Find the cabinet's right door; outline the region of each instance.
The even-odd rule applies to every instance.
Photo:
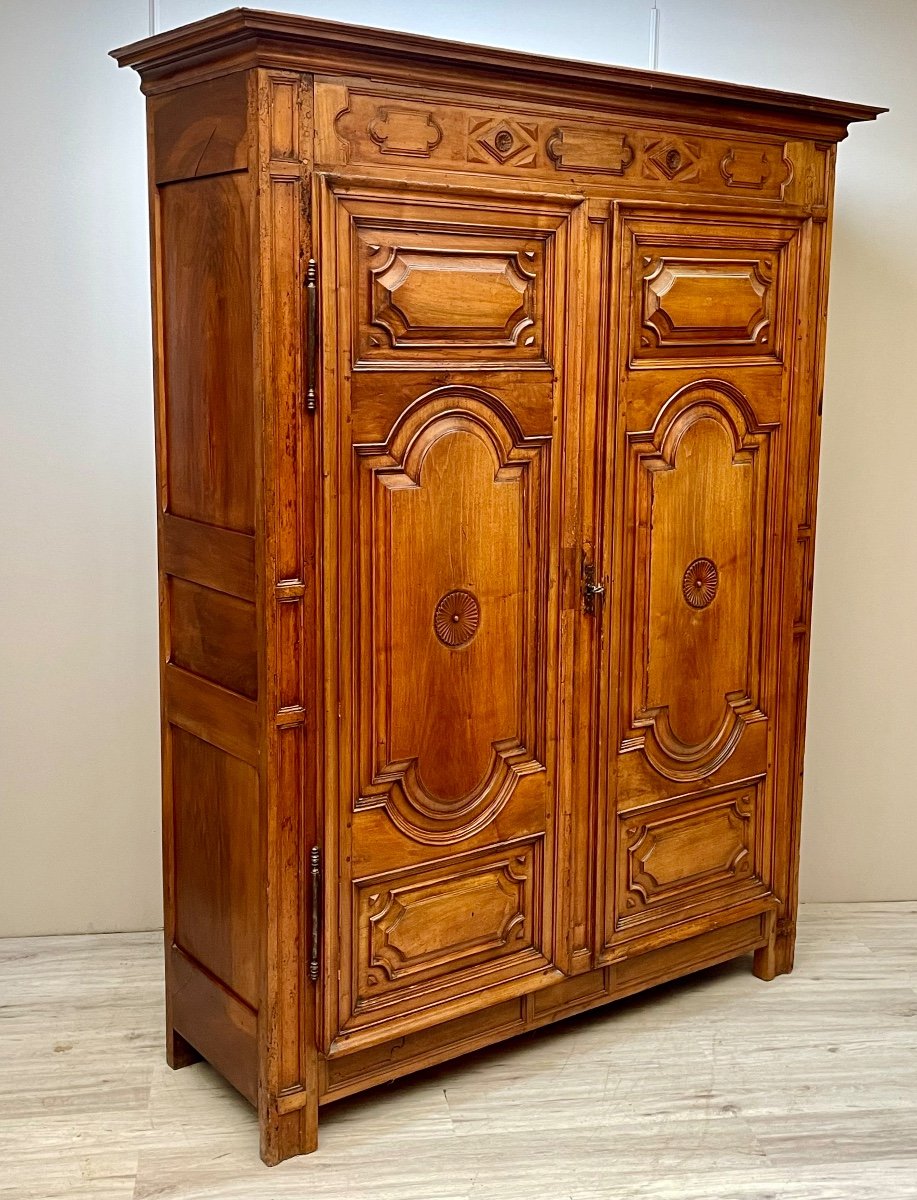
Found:
[[[774,909],[774,823],[783,600],[788,544],[787,502],[793,381],[810,335],[796,329],[802,293],[808,287],[807,227],[800,222],[717,211],[618,211],[615,243],[618,340],[617,393],[609,407],[615,464],[605,518],[605,567],[609,578],[605,675],[610,750],[599,870],[606,878],[599,905],[604,960],[700,932],[714,924]]]

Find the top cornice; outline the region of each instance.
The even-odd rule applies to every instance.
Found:
[[[455,87],[486,85],[503,94],[528,95],[635,111],[651,111],[661,116],[719,119],[740,125],[833,140],[844,138],[849,123],[874,119],[888,109],[761,88],[624,67],[562,59],[312,18],[239,7],[111,51],[118,64],[138,70],[146,92],[156,92],[193,78],[256,65],[334,74],[370,74],[387,79]]]

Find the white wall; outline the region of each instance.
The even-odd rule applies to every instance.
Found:
[[[0,111],[3,123],[0,180],[0,702],[0,934],[152,927],[160,921],[157,794],[158,782],[154,492],[153,488],[148,249],[144,203],[145,154],[142,100],[105,54],[112,45],[146,34],[146,1],[4,3],[0,61]]]
[[[0,512],[0,623],[3,649],[0,694],[0,934],[154,927],[160,921],[153,477],[143,107],[133,72],[118,72],[106,51],[148,33],[148,0],[34,0],[5,6],[0,63],[0,111],[4,113],[0,293]],[[873,126],[857,127],[840,149],[819,522],[803,863],[803,898],[831,900],[917,898],[914,784],[908,769],[912,729],[910,680],[917,677],[917,646],[911,614],[917,578],[917,541],[909,529],[917,509],[917,477],[905,448],[917,439],[917,398],[906,358],[917,326],[917,239],[910,228],[917,177],[917,7],[908,0],[768,0],[661,0],[659,68],[889,105],[893,111]],[[385,12],[392,27],[536,51],[646,66],[650,0],[473,0],[447,5],[411,0]],[[372,24],[381,17],[369,0],[279,0],[270,6]],[[227,5],[199,0],[159,0],[160,29],[199,18]]]

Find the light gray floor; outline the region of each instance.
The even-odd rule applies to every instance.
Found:
[[[325,1110],[318,1153],[269,1170],[260,1164],[254,1112],[203,1063],[173,1074],[162,1061],[160,935],[146,934],[0,940],[0,1196],[5,1200],[187,1198],[342,1200],[643,1200],[894,1200],[917,1197],[917,904],[808,906],[802,913],[796,972],[767,985],[752,978],[749,959],[721,967]]]

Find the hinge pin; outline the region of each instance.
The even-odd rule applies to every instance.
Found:
[[[308,969],[309,979],[313,982],[317,981],[319,975],[320,961],[321,903],[321,854],[319,846],[313,846],[310,853],[311,899],[311,951]]]
[[[310,258],[307,265],[305,284],[307,300],[307,342],[306,365],[306,387],[305,406],[308,413],[315,413],[317,406],[316,390],[318,345],[317,316],[317,265],[315,260]]]

